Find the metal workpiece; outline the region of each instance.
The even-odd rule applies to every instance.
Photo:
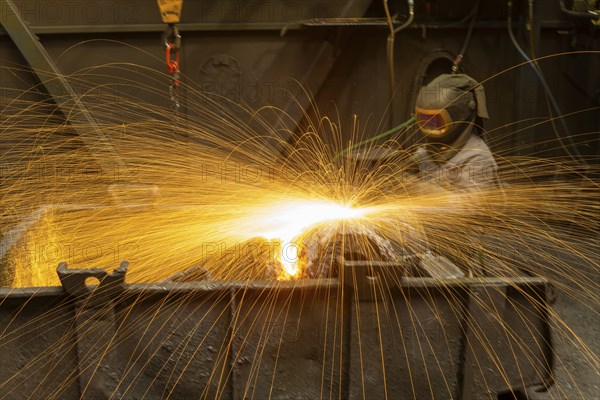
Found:
[[[381,399],[386,398],[487,399],[503,391],[551,383],[552,350],[545,293],[546,281],[540,278],[437,278],[400,276],[401,266],[354,267],[348,262],[339,278],[290,281],[205,281],[191,283],[119,284],[125,269],[102,276],[98,287],[81,290],[81,279],[99,276],[97,271],[69,270],[61,266],[63,288],[0,289],[0,322],[5,331],[0,338],[1,379],[5,399],[37,398],[58,399],[160,398],[283,399]],[[102,288],[110,288],[112,299],[103,296]],[[101,295],[103,305],[93,299]]]

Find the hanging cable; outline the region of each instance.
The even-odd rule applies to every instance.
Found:
[[[472,15],[465,40],[460,50],[453,63],[452,69],[452,73],[455,74],[459,71],[460,62],[461,63],[469,43],[476,20],[479,7],[479,0],[475,4],[472,11]]]
[[[586,164],[578,150],[571,136],[567,125],[565,119],[560,117],[562,114],[554,96],[551,91],[541,71],[523,50],[519,45],[512,31],[512,20],[511,16],[512,12],[512,1],[508,1],[507,27],[509,36],[514,46],[519,53],[531,67],[535,73],[543,87],[552,106],[560,121],[567,139],[575,155],[570,152],[567,146],[564,145],[560,136],[557,131],[557,138],[569,156],[573,159],[585,165]]]
[[[530,54],[530,58],[535,65],[533,66],[542,73],[541,67],[538,62],[535,49],[534,30],[534,0],[528,0],[528,7],[527,28],[529,35]],[[560,138],[560,134],[556,125],[556,122],[554,118],[552,109],[553,107],[550,101],[549,97],[546,92],[544,97],[550,118],[550,122],[555,135],[559,140],[562,146],[565,146]]]
[[[407,2],[409,10],[409,16],[407,20],[401,25],[398,27],[394,28],[394,33],[397,33],[411,25],[414,19],[414,0],[408,0]]]
[[[390,12],[388,4],[388,0],[383,0],[384,9],[386,16],[386,20],[390,31],[387,37],[386,48],[386,52],[388,65],[388,69],[389,79],[392,96],[394,95],[395,87],[394,59],[394,45],[395,35],[393,21]]]
[[[408,27],[414,21],[414,0],[409,0],[407,1],[409,12],[409,18],[401,25],[395,28],[392,20],[388,5],[388,0],[384,0],[384,9],[386,14],[386,18],[390,32],[387,39],[387,54],[391,89],[393,94],[395,90],[394,52],[395,35],[402,30]]]
[[[390,31],[387,38],[386,52],[387,56],[389,80],[390,84],[391,100],[390,127],[394,122],[394,115],[396,106],[395,97],[396,93],[395,74],[395,59],[394,54],[395,38],[395,34],[409,26],[414,21],[414,0],[407,0],[409,15],[408,19],[401,25],[395,29],[388,4],[388,0],[383,0],[383,5],[386,16],[386,20]]]

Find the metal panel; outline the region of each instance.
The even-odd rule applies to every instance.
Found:
[[[0,340],[1,379],[6,400],[30,396],[40,398],[211,398],[234,399],[259,398],[287,399],[342,398],[406,398],[483,399],[508,388],[545,384],[550,380],[552,355],[544,295],[545,280],[537,278],[465,278],[461,279],[405,278],[390,287],[380,282],[374,285],[375,296],[367,297],[334,279],[290,282],[237,282],[211,281],[194,284],[122,285],[111,294],[115,297],[103,307],[92,306],[107,293],[105,279],[89,293],[72,296],[57,288],[0,290],[0,322],[5,328]],[[95,310],[94,318],[86,318],[85,311]],[[85,317],[86,329],[76,322]]]

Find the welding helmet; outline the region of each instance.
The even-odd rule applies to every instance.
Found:
[[[482,86],[472,78],[464,74],[443,74],[436,78],[427,85],[421,88],[415,104],[416,120],[421,131],[429,142],[433,142],[451,145],[462,135],[471,131],[477,117],[488,118],[484,91]]]

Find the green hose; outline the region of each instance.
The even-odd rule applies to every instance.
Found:
[[[349,146],[345,149],[340,152],[334,157],[334,161],[343,156],[353,149],[380,139],[407,127],[415,122],[415,117],[413,116],[408,120],[386,131],[375,136]]]

